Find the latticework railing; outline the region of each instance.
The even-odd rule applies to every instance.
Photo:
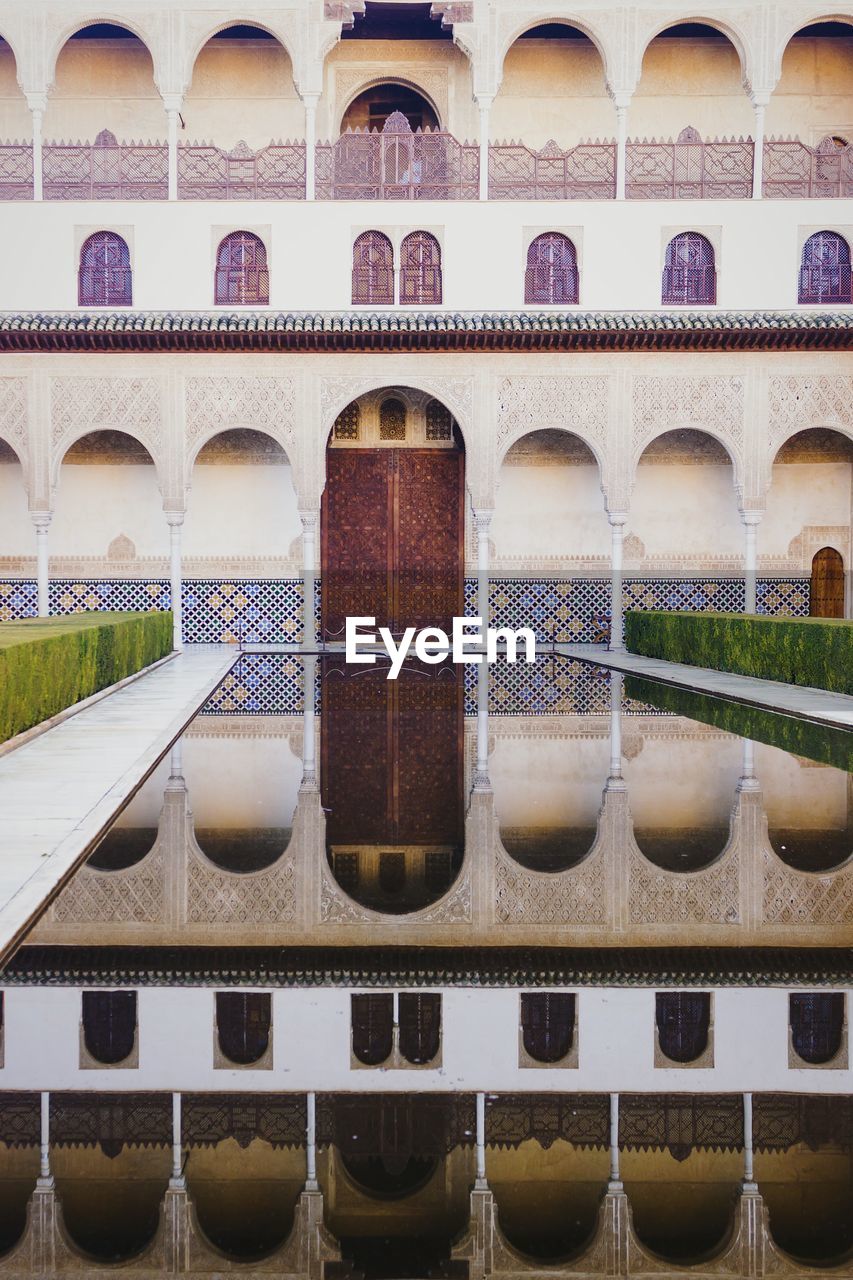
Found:
[[[25,200],[33,198],[33,152],[31,143],[8,142],[0,145],[0,201],[11,200]]]
[[[705,142],[693,128],[682,130],[676,140],[629,140],[626,149],[626,197],[634,199],[680,199],[703,198],[728,199],[747,198],[751,197],[754,154],[753,139],[717,139]]]
[[[45,200],[82,199],[119,199],[123,200],[166,199],[168,195],[168,146],[164,143],[118,142],[113,134],[104,129],[93,142],[63,142],[46,144],[43,149],[43,192]]]
[[[178,194],[180,199],[257,199],[300,200],[305,198],[306,151],[304,142],[274,142],[255,152],[242,140],[229,152],[209,143],[195,143],[181,144],[178,152]]]
[[[395,111],[387,120],[382,132],[357,130],[345,133],[335,143],[318,143],[316,150],[316,195],[318,199],[454,200],[479,198],[479,149],[476,145],[458,142],[451,134],[441,131],[412,131],[404,115]]]
[[[564,150],[552,140],[537,152],[516,141],[491,144],[489,148],[489,197],[496,200],[549,199],[614,199],[616,192],[616,143],[612,141],[588,141]]]
[[[765,142],[763,161],[763,195],[768,198],[836,198],[853,196],[853,146],[839,143],[833,137],[825,137],[815,148],[796,140],[769,139]]]

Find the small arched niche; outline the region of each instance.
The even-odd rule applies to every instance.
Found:
[[[239,23],[228,25],[213,35],[200,49],[193,65],[191,81],[183,102],[183,139],[192,143],[210,142],[228,152],[240,141],[255,150],[267,146],[272,142],[304,138],[304,109],[295,87],[290,54],[273,35],[257,25]]]
[[[683,22],[665,28],[650,41],[644,52],[641,75],[629,109],[629,133],[631,138],[676,138],[686,126],[693,126],[705,140],[751,136],[754,126],[752,107],[743,87],[744,70],[737,48],[724,32],[704,22]]]
[[[768,137],[800,140],[813,146],[823,138],[837,136],[845,125],[848,129],[837,138],[840,145],[853,143],[849,129],[849,115],[839,115],[839,101],[846,95],[853,76],[853,23],[848,19],[814,21],[796,31],[786,45],[781,62],[781,72],[766,109],[766,129]]]
[[[532,150],[537,150],[552,140],[564,149],[585,139],[612,138],[615,130],[614,107],[608,96],[602,58],[593,41],[579,28],[568,23],[555,21],[533,25],[513,42],[505,55],[501,83],[490,114],[490,134],[495,141],[519,139]]]
[[[437,130],[442,127],[435,108],[425,95],[412,86],[397,81],[383,81],[362,91],[348,104],[341,121],[340,134],[357,130],[375,132],[381,132],[389,117],[398,112],[404,116],[413,132],[417,130]]]
[[[145,43],[127,27],[112,22],[100,22],[87,25],[74,33],[63,46],[57,58],[53,88],[48,96],[43,129],[45,140],[71,139],[92,142],[103,129],[109,130],[120,143],[134,139],[162,141],[166,134],[166,114],[156,85],[152,57]]]
[[[649,442],[640,454],[631,504],[630,531],[641,540],[650,559],[671,559],[692,570],[727,555],[739,566],[742,559],[743,532],[738,507],[733,464],[727,449],[711,433],[695,428],[679,428],[662,433]]]
[[[14,50],[8,41],[0,34],[0,136],[5,140],[26,140],[32,137],[32,118],[28,109],[26,100],[18,82],[18,72]]]

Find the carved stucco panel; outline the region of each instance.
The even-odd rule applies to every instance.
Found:
[[[769,409],[771,442],[780,445],[785,438],[809,427],[836,428],[853,434],[853,376],[845,375],[799,376],[772,376],[769,381]]]
[[[228,873],[215,867],[200,856],[196,855],[191,858],[188,868],[187,893],[187,918],[189,923],[220,924],[288,924],[296,921],[296,902],[293,858],[285,856],[265,871],[247,874]]]
[[[676,873],[661,870],[644,858],[635,845],[629,858],[628,919],[631,926],[638,927],[652,923],[656,926],[700,924],[737,925],[742,924],[740,898],[740,863],[738,850],[730,845],[727,851],[710,867],[703,871]]]
[[[331,427],[333,418],[354,399],[384,387],[399,385],[411,385],[442,401],[460,421],[463,430],[470,430],[473,404],[473,376],[420,376],[412,380],[395,380],[393,376],[388,378],[357,376],[324,376],[320,382],[320,404],[323,432]]]
[[[819,925],[846,926],[853,920],[853,869],[845,868],[826,874],[802,873],[790,868],[771,852],[765,850],[763,861],[764,882],[762,903],[764,924],[797,925],[807,928]]]
[[[495,860],[495,919],[501,925],[565,925],[602,926],[608,923],[607,879],[603,846],[598,845],[579,866],[566,871],[551,873],[531,871],[514,862],[502,848],[497,848]]]
[[[156,461],[162,461],[160,453],[163,437],[162,385],[157,378],[147,377],[75,375],[52,377],[50,389],[51,437],[54,448],[89,432],[105,429],[122,431],[139,440],[148,447]]]
[[[164,859],[162,849],[158,846],[137,865],[121,872],[103,872],[83,866],[59,896],[52,909],[52,919],[61,924],[157,923],[162,921],[164,909]]]
[[[292,378],[273,376],[191,376],[185,382],[186,440],[192,451],[202,441],[224,430],[236,428],[252,428],[265,431],[285,446],[292,446],[295,440],[296,388]]]
[[[497,448],[499,457],[517,439],[530,432],[548,428],[559,428],[572,432],[592,444],[599,455],[606,453],[610,380],[607,376],[578,374],[546,377],[514,376],[502,379],[498,388],[497,411]]]
[[[28,422],[26,380],[21,377],[2,377],[0,381],[0,435],[12,445],[22,463],[26,460],[28,451],[27,444],[27,428]]]
[[[690,428],[704,430],[727,441],[732,446],[735,457],[740,458],[744,436],[745,400],[745,378],[741,376],[702,375],[698,376],[640,376],[633,377],[631,394],[632,418],[632,443],[635,457],[639,456],[646,444],[653,438],[669,430]]]

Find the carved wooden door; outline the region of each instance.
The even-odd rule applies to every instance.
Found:
[[[813,557],[810,593],[810,615],[814,617],[831,618],[844,618],[844,574],[842,557],[838,551],[830,547],[824,547]]]
[[[463,614],[463,454],[450,449],[330,449],[327,456],[327,482],[322,505],[322,615],[324,635],[329,639],[343,638],[346,616],[371,616],[398,636],[406,626],[439,626],[449,631],[453,616]]]

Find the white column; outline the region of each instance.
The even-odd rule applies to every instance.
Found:
[[[43,93],[27,93],[26,97],[32,118],[33,181],[33,197],[35,201],[43,201],[43,117],[47,102],[47,95]]]
[[[305,1191],[319,1191],[319,1186],[317,1178],[316,1159],[316,1093],[308,1092],[306,1096],[306,1174]]]
[[[315,682],[317,660],[316,656],[304,656],[303,660],[303,716],[302,787],[308,789],[316,789],[317,783],[315,706],[314,700]]]
[[[178,197],[178,144],[180,113],[183,101],[179,95],[164,95],[164,104],[167,116],[168,172],[168,201],[176,201]]]
[[[487,200],[489,196],[489,127],[490,111],[493,100],[491,96],[479,95],[477,99],[479,114],[479,200]]]
[[[48,532],[52,514],[48,512],[36,512],[31,514],[36,534],[36,557],[37,565],[36,569],[38,610],[38,617],[48,617],[50,613],[49,596],[49,555]]]
[[[171,606],[173,614],[173,646],[175,650],[181,650],[183,646],[182,631],[182,526],[185,515],[181,512],[166,512],[166,518],[169,526],[170,548],[170,584]]]
[[[621,1179],[619,1140],[619,1093],[610,1093],[610,1170],[608,1186],[608,1191],[612,1193],[622,1192],[623,1186]]]
[[[40,1094],[40,1166],[37,1186],[41,1188],[52,1188],[54,1184],[50,1166],[50,1093],[45,1091]]]
[[[742,743],[742,762],[741,775],[738,781],[738,792],[756,792],[760,790],[760,783],[754,772],[754,741],[745,738]]]
[[[616,168],[616,200],[624,200],[626,196],[627,146],[628,108],[631,100],[630,95],[615,94],[613,98],[616,111],[617,133]]]
[[[304,593],[303,612],[303,648],[313,649],[317,641],[314,605],[316,578],[317,552],[317,530],[319,517],[316,511],[301,511],[300,516],[303,532],[302,536]]]
[[[170,753],[170,771],[166,789],[170,791],[185,791],[185,782],[183,774],[183,761],[182,750],[183,738],[179,738],[172,746]]]
[[[755,614],[757,606],[757,591],[756,587],[757,565],[757,527],[761,519],[761,513],[756,511],[741,511],[741,517],[744,527],[744,538],[745,614]]]
[[[315,164],[316,156],[316,112],[319,94],[302,94],[305,114],[305,148],[306,170],[306,201],[312,201],[316,199]]]
[[[751,96],[754,113],[754,150],[752,188],[752,199],[759,199],[763,198],[763,169],[765,126],[765,113],[769,95],[760,95],[753,93]]]
[[[742,1183],[742,1191],[749,1194],[754,1194],[758,1192],[758,1187],[754,1179],[753,1148],[753,1093],[743,1093],[744,1132],[744,1175]]]
[[[608,647],[611,651],[620,651],[624,649],[622,606],[622,580],[624,529],[628,513],[607,513],[611,528],[611,617],[610,640]]]
[[[172,1168],[169,1186],[174,1189],[182,1189],[186,1186],[183,1174],[182,1125],[181,1092],[172,1092]]]
[[[476,1095],[476,1167],[475,1190],[486,1190],[488,1186],[486,1175],[485,1152],[485,1093],[479,1091]]]

